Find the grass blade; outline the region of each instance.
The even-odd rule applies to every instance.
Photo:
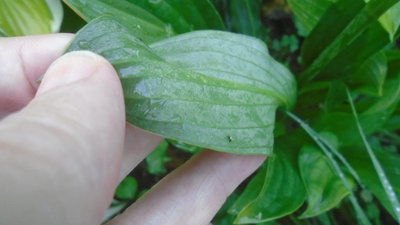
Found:
[[[354,118],[365,147],[372,162],[374,166],[379,178],[382,185],[390,202],[391,202],[398,223],[399,222],[400,224],[400,204],[395,192],[394,193],[393,187],[388,179],[384,170],[377,158],[368,141],[358,118],[357,112],[354,105],[351,95],[348,89],[346,89],[347,94],[348,98]]]

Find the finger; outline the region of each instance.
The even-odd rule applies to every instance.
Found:
[[[126,131],[124,149],[122,160],[121,171],[119,181],[123,179],[159,144],[163,139],[162,137],[156,135],[133,126],[127,123],[126,127]]]
[[[265,157],[261,156],[246,156],[223,153],[211,151],[204,151],[190,160],[171,174],[165,178],[144,196],[131,206],[121,215],[111,221],[106,225],[154,225],[158,224],[169,225],[183,224],[188,225],[201,225],[208,224],[233,190],[261,164]]]
[[[103,214],[111,200],[119,176],[125,126],[123,98],[121,85],[115,71],[109,63],[101,57],[89,52],[76,52],[67,54],[52,64],[46,73],[34,99],[22,110],[7,117],[0,123],[0,177],[1,183],[0,202],[0,217],[5,224],[100,224]]]
[[[11,38],[0,38],[0,119],[9,113],[17,111],[23,107],[33,98],[38,87],[37,81],[46,71],[49,65],[64,52],[67,45],[74,35],[70,34],[53,34],[51,35],[45,35]]]

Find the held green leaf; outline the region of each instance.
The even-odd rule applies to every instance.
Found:
[[[303,218],[314,217],[327,211],[338,205],[342,199],[351,193],[344,185],[331,167],[327,158],[321,151],[311,146],[306,146],[302,148],[299,158],[299,165],[301,173],[301,176],[305,185],[308,195],[308,206],[305,212],[299,217]]]
[[[112,63],[120,76],[124,90],[126,106],[127,119],[130,123],[163,136],[190,144],[222,151],[245,154],[268,154],[272,152],[275,111],[280,104],[288,108],[294,104],[296,91],[295,80],[289,71],[270,57],[265,45],[256,39],[242,35],[218,31],[198,31],[178,36],[147,46],[130,31],[121,24],[109,17],[103,17],[93,21],[80,31],[67,51],[90,50],[102,55]]]

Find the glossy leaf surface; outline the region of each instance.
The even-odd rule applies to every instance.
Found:
[[[15,0],[6,0],[4,1],[0,1],[0,36],[19,36],[41,34],[56,32],[59,30],[63,16],[63,12],[60,0],[37,0],[33,1]]]
[[[351,193],[344,185],[331,167],[327,158],[321,151],[311,146],[306,146],[302,148],[299,158],[299,165],[303,182],[304,182],[307,191],[308,201],[308,206],[305,212],[300,216],[303,218],[314,217],[327,211],[338,205],[342,199]]]
[[[296,163],[291,159],[294,159],[286,154],[279,153],[267,160],[267,166],[264,166],[250,182],[240,197],[230,209],[230,213],[238,215],[235,222],[239,224],[260,223],[270,221],[292,213],[302,205],[305,199],[306,193],[301,180],[295,168]],[[282,149],[277,149],[276,153],[281,152]],[[290,153],[286,150],[285,153]]]
[[[144,0],[89,0],[63,0],[88,22],[100,16],[109,15],[128,28],[137,37],[146,43],[150,43],[167,38],[176,34],[188,32],[197,29],[225,29],[221,19],[212,4],[207,0],[200,1],[190,0],[179,1],[173,0],[156,0],[152,1]]]
[[[67,51],[90,50],[102,55],[112,63],[120,76],[124,90],[127,114],[127,120],[134,125],[172,139],[199,146],[227,152],[247,154],[271,154],[273,143],[273,131],[276,108],[281,105],[287,107],[294,105],[296,86],[294,79],[289,71],[270,57],[266,47],[261,41],[242,35],[219,31],[199,31],[177,36],[148,46],[143,43],[121,24],[109,17],[104,17],[95,20],[80,31]]]

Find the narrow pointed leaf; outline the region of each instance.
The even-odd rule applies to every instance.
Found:
[[[355,107],[349,91],[347,91],[348,96],[353,115],[360,135],[363,141],[363,143],[378,176],[381,184],[386,194],[386,196],[390,203],[392,210],[394,213],[396,221],[400,224],[400,203],[397,195],[393,187],[386,174],[382,165],[376,156],[375,152],[372,149],[369,143],[362,127]]]
[[[294,14],[299,22],[305,30],[307,34],[311,32],[318,23],[321,18],[325,12],[333,3],[337,1],[338,0],[288,0],[288,2]]]
[[[79,32],[67,51],[80,50],[90,50],[102,55],[112,63],[120,76],[124,90],[126,106],[127,120],[134,125],[172,139],[199,146],[227,152],[247,154],[268,154],[272,152],[275,111],[279,105],[289,107],[294,104],[296,89],[295,82],[290,72],[270,57],[266,47],[261,41],[247,36],[219,31],[199,31],[177,36],[148,46],[143,43],[121,24],[109,17],[103,17],[93,21]]]
[[[261,22],[261,13],[260,11],[262,7],[262,1],[258,0],[231,0],[230,3],[230,12],[232,19],[232,31],[249,35],[261,38],[263,29],[263,26]]]
[[[343,153],[350,162],[360,176],[362,182],[378,199],[383,205],[391,214],[395,218],[400,210],[397,212],[394,210],[390,201],[386,194],[384,189],[380,182],[378,175],[375,170],[374,166],[371,162],[368,155],[363,148],[363,146],[352,146],[352,147],[344,149]],[[398,179],[400,176],[400,170],[397,168],[400,164],[400,159],[399,155],[393,154],[388,153],[378,149],[375,153],[379,161],[384,167],[385,172],[390,182],[393,186],[393,189],[397,196],[400,196],[400,179]]]
[[[315,27],[310,35],[304,43],[302,53],[304,65],[307,69],[302,75],[303,79],[312,79],[321,74],[326,78],[339,78],[350,74],[358,70],[365,61],[370,57],[375,54],[391,42],[391,36],[378,20],[383,15],[391,8],[400,1],[398,0],[372,0],[367,3],[362,0],[346,1],[348,0],[339,0],[328,9],[321,18],[319,23]],[[379,40],[375,42],[369,42],[372,40]]]
[[[297,19],[305,30],[307,34],[311,32],[318,23],[328,9],[335,3],[340,0],[287,0],[292,9]],[[400,8],[400,3],[397,3],[379,18],[379,21],[381,25],[392,38],[398,29],[400,24],[400,17],[398,17]],[[354,2],[348,2],[351,4],[357,4]],[[364,2],[368,2],[371,0],[364,0]]]
[[[313,217],[321,214],[337,206],[341,201],[345,197],[351,193],[344,185],[331,167],[327,157],[319,150],[311,146],[306,146],[302,148],[299,158],[299,165],[302,179],[306,187],[308,199],[308,206],[305,212],[299,217],[304,218]]]

